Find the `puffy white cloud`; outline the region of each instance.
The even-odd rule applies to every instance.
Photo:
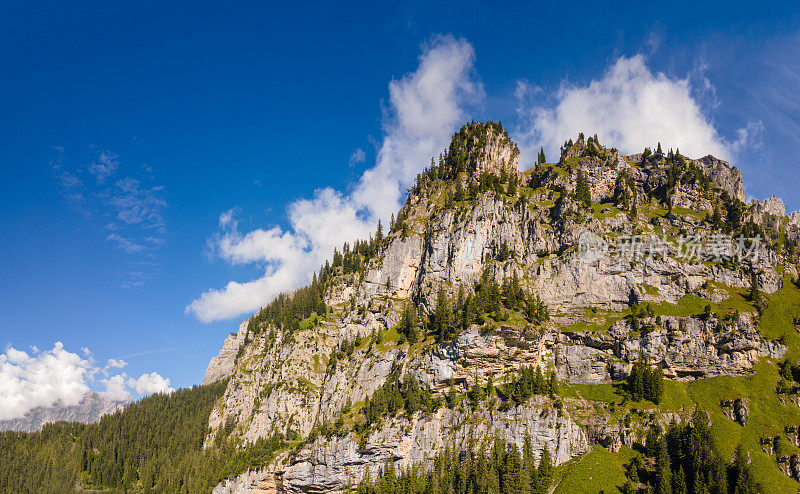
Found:
[[[384,138],[378,153],[376,166],[363,174],[352,196],[355,203],[360,207],[366,207],[375,217],[386,218],[397,209],[402,187],[407,186],[422,169],[429,164],[431,157],[439,154],[447,144],[452,133],[466,118],[466,107],[483,97],[483,87],[474,78],[474,50],[468,42],[447,37],[436,37],[426,48],[421,56],[418,69],[389,85],[391,116],[384,121]]]
[[[170,385],[170,379],[161,376],[155,372],[141,375],[138,379],[129,378],[128,385],[136,391],[140,395],[147,395],[155,393],[171,393],[175,390]]]
[[[417,70],[389,83],[390,105],[383,123],[384,137],[378,152],[375,166],[365,171],[349,196],[327,187],[315,191],[313,198],[296,201],[288,206],[290,228],[285,230],[277,226],[240,233],[236,220],[236,210],[225,211],[219,218],[220,231],[211,240],[215,254],[232,264],[259,263],[265,265],[264,275],[248,282],[231,281],[224,288],[208,290],[187,306],[186,310],[205,322],[229,318],[258,309],[279,294],[307,283],[336,246],[361,238],[367,238],[375,229],[378,219],[385,221],[398,209],[402,190],[410,185],[415,177],[447,144],[451,134],[466,118],[466,106],[483,96],[482,86],[473,77],[474,50],[465,40],[438,36],[424,47]]]
[[[554,105],[548,107],[531,105],[529,98],[520,98],[519,114],[525,124],[517,133],[523,152],[523,163],[532,163],[539,146],[545,147],[548,157],[556,155],[563,142],[581,132],[589,134],[597,133],[601,143],[617,147],[625,155],[640,152],[646,147],[653,147],[660,141],[664,148],[679,148],[682,154],[693,157],[711,154],[724,159],[733,159],[744,139],[751,138],[756,128],[746,129],[735,143],[730,143],[721,137],[713,125],[706,117],[692,93],[690,78],[671,78],[662,73],[654,73],[649,70],[642,55],[620,57],[600,79],[591,81],[587,86],[564,85],[556,92]],[[519,86],[517,97],[531,95],[526,86]]]
[[[32,354],[9,347],[0,357],[0,420],[13,419],[22,417],[30,410],[37,407],[49,407],[57,404],[65,406],[77,405],[85,394],[96,384],[95,377],[99,372],[106,377],[98,382],[102,387],[101,393],[109,399],[120,401],[128,401],[132,397],[128,386],[134,389],[139,396],[156,392],[171,392],[170,380],[155,373],[144,374],[138,379],[129,378],[125,373],[109,376],[109,369],[120,369],[128,364],[123,360],[109,358],[106,366],[101,368],[96,364],[89,349],[85,347],[81,348],[83,356],[65,350],[62,342],[56,342],[51,350]]]
[[[107,366],[110,368],[122,368],[126,366],[127,362],[121,359],[114,359],[112,358],[107,360]]]
[[[132,397],[126,386],[124,373],[121,375],[115,375],[101,381],[104,385],[105,389],[102,393],[106,398],[112,401],[129,401]]]
[[[297,201],[289,206],[289,219],[292,226],[292,231],[284,231],[278,226],[266,230],[259,229],[243,234],[239,232],[234,210],[223,212],[219,218],[220,231],[213,241],[217,255],[233,264],[266,263],[265,275],[257,279],[242,283],[230,281],[223,290],[209,290],[187,307],[202,321],[211,321],[235,316],[247,311],[255,310],[282,292],[291,290],[309,281],[313,273],[333,251],[334,247],[352,239],[368,237],[374,228],[372,224],[359,217],[353,203],[331,188],[316,190],[314,198]]]
[[[61,342],[56,342],[53,349],[32,357],[25,352],[9,347],[4,354],[0,354],[0,420],[10,419],[22,417],[30,409],[41,406],[47,407],[59,402],[65,405],[76,405],[89,388],[86,382],[92,368],[91,361],[65,350]]]

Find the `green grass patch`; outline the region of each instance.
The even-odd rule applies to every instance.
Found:
[[[563,331],[570,331],[581,332],[585,331],[596,332],[603,332],[608,331],[615,322],[624,318],[627,312],[619,312],[605,311],[594,313],[588,311],[580,321],[560,328]]]
[[[644,204],[638,207],[638,212],[643,215],[649,220],[655,217],[663,217],[667,214],[667,210],[661,207],[661,205],[656,199],[652,199],[649,203]]]
[[[555,494],[597,493],[602,491],[607,494],[620,493],[620,488],[626,481],[624,466],[638,453],[628,448],[623,446],[618,453],[613,453],[600,446],[595,446],[593,450],[586,455],[561,465],[554,470],[554,476]]]
[[[700,408],[709,412],[713,423],[712,434],[717,448],[725,458],[730,459],[736,446],[740,443],[750,452],[755,478],[762,485],[762,492],[797,492],[799,484],[779,470],[775,458],[767,455],[760,449],[759,438],[768,436],[783,435],[784,425],[800,425],[800,408],[790,404],[783,405],[774,391],[779,379],[777,367],[774,362],[764,360],[756,364],[756,374],[745,378],[719,377],[694,381],[686,384],[687,394]],[[720,406],[720,401],[733,399],[744,396],[750,400],[747,424],[744,428],[724,415]]]
[[[625,399],[625,395],[622,387],[622,383],[611,383],[597,384],[559,383],[559,395],[568,398],[580,398],[597,402],[621,404]]]
[[[626,408],[644,410],[657,408],[663,412],[680,412],[686,419],[696,407],[708,412],[712,422],[712,435],[716,448],[728,462],[739,443],[749,452],[754,476],[764,492],[798,492],[800,484],[781,472],[774,457],[763,452],[759,443],[759,438],[780,436],[785,455],[799,450],[785,440],[784,426],[800,424],[800,408],[789,402],[782,404],[775,390],[780,379],[776,362],[770,359],[763,359],[755,364],[755,375],[744,377],[729,377],[723,376],[687,382],[666,381],[662,402],[657,407],[649,402],[636,402],[626,401],[622,383],[591,385],[559,383],[559,395],[568,398],[580,398],[600,403],[613,404],[617,409],[617,418]],[[600,447],[596,447],[589,453],[556,468],[556,493],[618,492],[625,481],[623,467],[635,453],[626,448],[616,455]],[[763,337],[772,340],[781,339],[789,348],[787,355],[795,361],[800,355],[800,337],[791,321],[800,314],[800,290],[785,276],[783,288],[771,296],[760,320]],[[687,295],[676,305],[666,303],[652,304],[655,314],[682,316],[702,314],[706,305],[711,305],[714,312],[723,315],[734,310],[751,312],[755,310],[747,299],[747,289],[712,283],[711,288],[728,290],[730,297],[726,301],[716,304],[695,295]],[[741,398],[749,399],[749,411],[747,423],[744,427],[726,417],[719,402]]]
[[[612,203],[605,202],[607,203],[592,203],[591,206],[593,213],[594,218],[601,220],[610,217],[623,212]],[[609,211],[603,212],[606,208]]]
[[[552,170],[558,174],[562,176],[567,176],[569,175],[567,171],[559,166],[555,163],[544,163],[536,165],[537,173],[544,173],[548,170]]]
[[[729,298],[719,303],[715,303],[694,294],[686,294],[679,301],[677,305],[667,302],[663,302],[656,304],[651,304],[655,315],[673,316],[677,317],[694,316],[703,314],[706,306],[711,305],[712,311],[716,314],[723,316],[728,313],[733,311],[746,312],[756,312],[756,310],[748,300],[746,294],[747,290],[742,288],[729,287]]]
[[[387,351],[398,344],[402,336],[398,331],[396,326],[391,328],[384,330],[380,332],[381,343],[377,346],[378,350],[383,352]]]
[[[650,295],[656,296],[660,294],[660,293],[657,287],[644,283],[643,283],[639,285],[645,294]]]
[[[783,287],[770,297],[768,305],[764,310],[760,322],[762,335],[769,340],[782,340],[789,348],[786,356],[796,360],[800,354],[800,338],[792,322],[794,318],[800,316],[800,290],[792,282],[788,276],[783,278]]]
[[[693,218],[702,221],[707,217],[708,213],[707,211],[695,211],[687,208],[681,207],[673,207],[671,212],[675,215],[692,217]]]

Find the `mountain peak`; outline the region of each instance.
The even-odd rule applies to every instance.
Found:
[[[507,131],[503,128],[502,123],[493,121],[481,122],[471,121],[461,127],[459,131],[453,134],[448,150],[442,157],[442,161],[457,172],[465,171],[479,177],[482,173],[496,173],[519,174],[519,148],[510,138]]]

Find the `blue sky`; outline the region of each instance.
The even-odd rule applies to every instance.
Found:
[[[111,376],[124,372],[126,381],[155,371],[178,388],[200,382],[207,362],[259,297],[268,298],[273,290],[301,282],[338,239],[309,236],[316,223],[347,226],[339,231],[359,236],[395,206],[393,202],[375,203],[375,189],[385,183],[397,190],[464,119],[500,119],[527,148],[544,145],[550,156],[575,125],[624,150],[664,134],[682,149],[717,149],[744,172],[747,196],[762,199],[775,192],[791,210],[799,209],[800,103],[800,10],[794,2],[664,2],[650,6],[637,2],[571,4],[567,9],[554,2],[498,6],[486,1],[341,4],[240,4],[222,9],[219,4],[177,3],[7,4],[0,22],[0,95],[4,117],[0,122],[0,281],[0,346],[26,351],[29,360],[16,364],[23,373],[39,363],[58,340],[84,363],[86,386],[103,390]],[[628,94],[661,98],[654,108],[616,103]],[[15,378],[21,394],[37,385]],[[109,358],[125,360],[125,368],[107,366]],[[191,306],[205,292],[217,297]],[[635,112],[631,127],[617,125]],[[635,125],[643,113],[649,115],[648,125]]]

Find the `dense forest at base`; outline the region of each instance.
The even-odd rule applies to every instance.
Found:
[[[120,492],[134,491],[143,492],[194,493],[209,492],[222,479],[253,467],[269,463],[277,451],[287,445],[280,436],[260,440],[244,449],[238,448],[232,442],[222,442],[213,448],[203,449],[203,442],[208,430],[208,417],[215,402],[223,395],[227,380],[213,384],[180,390],[169,395],[159,394],[145,398],[119,412],[103,417],[97,424],[61,423],[47,424],[39,433],[0,432],[0,492],[40,494],[74,492],[78,486],[84,489],[108,489]]]

